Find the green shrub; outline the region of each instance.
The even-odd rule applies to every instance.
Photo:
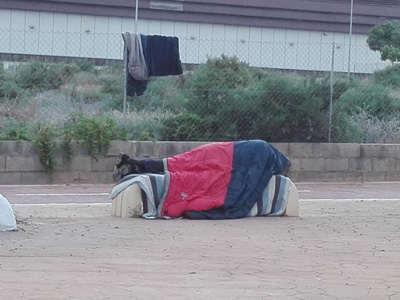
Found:
[[[186,92],[180,101],[188,114],[184,114],[175,120],[171,120],[169,126],[174,130],[168,129],[167,134],[172,138],[181,140],[186,136],[190,136],[193,140],[206,139],[224,140],[227,139],[239,139],[246,135],[250,135],[246,132],[247,120],[252,118],[251,114],[246,111],[249,107],[246,101],[249,97],[245,96],[251,92],[248,88],[254,80],[253,76],[254,72],[249,68],[247,64],[239,61],[237,57],[229,57],[223,56],[220,58],[208,59],[206,64],[201,66],[185,77],[182,83],[182,87]],[[192,118],[195,125],[202,129],[197,132],[191,128],[187,133],[181,134],[179,133],[185,129],[184,125],[189,123]],[[179,109],[182,113],[185,110]]]
[[[304,79],[300,77],[286,76],[276,73],[261,71],[254,71],[245,64],[240,62],[235,58],[222,57],[222,58],[210,60],[187,78],[187,84],[183,87],[189,90],[185,107],[187,111],[202,118],[203,130],[207,131],[205,136],[209,136],[219,140],[260,138],[272,141],[323,141],[327,140],[328,124],[328,112],[330,95],[329,90],[329,77],[321,79],[314,77]],[[336,79],[334,99],[338,98],[351,86],[356,83]]]
[[[399,64],[395,64],[387,67],[383,70],[375,71],[373,75],[374,79],[375,82],[382,85],[386,86],[399,88],[400,86],[400,66]]]
[[[18,120],[14,118],[8,118],[4,117],[0,119],[0,140],[24,140],[28,141],[32,140],[33,136],[32,130],[33,132],[32,124],[28,124],[26,121]]]
[[[48,84],[47,80],[46,75],[47,66],[39,62],[34,62],[29,64],[23,65],[18,68],[17,79],[18,84],[23,88],[44,90],[48,89]]]
[[[91,76],[82,79],[81,84],[77,82],[67,88],[67,92],[73,101],[79,103],[83,102],[88,103],[101,103],[102,108],[107,111],[110,110],[122,110],[123,104],[123,88],[119,92],[117,89],[113,90],[108,84],[107,82],[107,86],[101,85],[99,78],[91,78],[92,74]],[[86,79],[88,82],[84,83]],[[102,79],[101,82],[105,82]]]
[[[47,123],[64,128],[70,135],[60,136],[68,158],[71,154],[71,140],[76,139],[86,142],[92,155],[100,153],[110,139],[169,140],[234,140],[258,138],[270,141],[319,142],[327,140],[328,132],[330,89],[330,76],[321,78],[255,70],[234,57],[223,57],[208,60],[207,63],[183,75],[150,79],[145,95],[138,97],[128,97],[128,111],[125,115],[121,114],[123,103],[123,71],[121,66],[95,69],[92,63],[85,61],[76,65],[50,64],[35,62],[19,66],[14,77],[12,71],[0,69],[0,138],[32,140],[37,123],[45,119]],[[395,120],[400,111],[400,93],[397,89],[400,70],[398,64],[374,74],[374,85],[335,75],[334,90],[333,140],[351,142],[376,140],[378,136],[396,136]],[[70,124],[62,125],[71,115],[75,116]],[[57,91],[42,92],[53,89]]]
[[[103,99],[103,106],[104,110],[122,110],[123,106],[124,85],[123,84],[123,76],[119,74],[112,74],[106,73],[106,76],[100,77],[101,87],[100,91],[104,94],[108,96]]]
[[[115,96],[116,95],[123,95],[124,89],[124,87],[123,76],[119,74],[109,74],[105,73],[108,75],[100,77],[101,88],[101,92],[110,94]]]
[[[313,81],[291,79],[281,75],[275,74],[270,74],[262,79],[252,87],[253,95],[250,95],[250,99],[245,99],[245,103],[249,102],[249,110],[253,111],[252,119],[253,125],[252,124],[253,131],[252,138],[260,138],[271,141],[289,141],[293,142],[300,141],[320,141],[326,139],[327,113],[328,101],[329,97],[326,97],[326,93],[319,93],[315,91],[315,86]]]
[[[89,94],[90,99],[90,93],[100,93],[101,87],[101,82],[98,76],[95,74],[87,72],[79,72],[69,80],[67,84],[62,88],[67,94],[72,99],[77,102],[81,101]]]
[[[185,86],[191,93],[187,96],[188,102],[186,106],[189,111],[203,118],[217,113],[221,110],[232,95],[231,91],[238,88],[248,87],[252,80],[252,73],[247,64],[241,62],[235,57],[229,57],[223,56],[220,58],[212,59],[208,59],[206,64],[201,66],[188,77]]]
[[[48,66],[46,74],[46,78],[45,80],[48,84],[45,89],[55,89],[59,88],[66,83],[77,74],[78,70],[77,66],[72,65],[58,64],[52,64]]]
[[[110,118],[106,117],[87,117],[83,116],[78,118],[73,126],[73,137],[75,140],[82,141],[88,148],[89,154],[94,155],[100,154],[102,151],[107,149],[112,139],[113,140],[118,140],[120,136],[116,129],[116,125],[115,121]]]
[[[164,140],[177,141],[197,141],[211,138],[208,136],[207,138],[206,122],[198,116],[194,114],[186,114],[184,113],[173,118],[167,119],[164,123],[163,132],[162,136]]]
[[[211,87],[206,91],[206,101],[201,97],[194,97],[189,100],[188,111],[202,117],[203,121],[202,125],[207,137],[212,137],[218,140],[230,140],[259,138],[271,141],[322,141],[327,139],[327,110],[329,103],[329,90],[323,92],[322,84],[316,84],[316,80],[307,80],[285,76],[276,73],[266,72],[256,72],[252,73],[249,69],[245,74],[253,74],[246,86],[240,86],[222,91],[216,90]],[[211,104],[205,115],[205,109],[199,102]],[[192,80],[197,79],[194,74]]]
[[[340,114],[336,115],[333,121],[332,134],[332,141],[342,143],[359,143],[363,142],[363,131],[360,125],[353,117],[346,114]]]
[[[165,120],[171,118],[175,116],[172,112],[159,109],[158,110],[142,111],[134,111],[128,112],[124,115],[123,113],[116,111],[108,112],[106,116],[115,120],[118,132],[123,139],[138,140],[144,139],[147,140],[162,140],[163,123]]]
[[[92,73],[96,71],[94,67],[93,63],[87,60],[84,60],[77,63],[76,64],[79,69],[79,71]]]
[[[41,125],[38,129],[34,138],[34,142],[39,152],[40,161],[46,172],[50,172],[54,170],[57,165],[55,161],[55,153],[57,149],[56,139],[58,134],[57,130],[54,126],[50,125]]]
[[[184,106],[187,101],[186,90],[182,88],[183,83],[181,77],[168,76],[168,77],[153,78],[149,81],[146,92],[143,96],[139,97],[133,97],[131,104],[132,106],[139,110],[149,110],[160,109],[171,111],[178,113],[184,110]]]
[[[18,85],[15,80],[15,76],[12,75],[8,73],[4,70],[3,64],[0,64],[0,99],[0,103],[4,101],[4,100],[13,99],[19,98],[23,93],[23,91]]]
[[[72,146],[72,136],[73,134],[70,127],[66,124],[65,124],[63,129],[62,131],[62,135],[61,140],[60,147],[62,154],[63,158],[67,161],[71,161],[74,154],[74,152]]]
[[[0,78],[0,98],[10,99],[15,99],[19,98],[19,96],[23,94],[23,91],[17,84],[14,80],[6,79],[1,80]],[[1,103],[1,99],[0,100]]]
[[[70,81],[70,83],[79,87],[84,87],[97,88],[101,89],[101,80],[97,74],[95,74],[88,72],[78,72]]]
[[[398,117],[400,110],[400,98],[392,95],[391,90],[379,84],[364,86],[350,89],[342,95],[334,105],[333,128],[334,133],[333,136],[335,141],[340,142],[370,142],[377,139],[380,134],[382,138],[385,134],[384,130],[376,128],[378,123],[381,126]],[[376,130],[380,131],[378,134]]]
[[[252,73],[247,63],[242,62],[241,63],[237,57],[228,57],[224,55],[220,58],[208,59],[205,65],[200,66],[193,74],[192,87],[202,90],[204,87],[216,89],[235,89],[235,88],[248,86],[252,78]]]
[[[27,89],[36,89],[41,91],[59,88],[63,84],[74,75],[77,69],[71,66],[60,64],[51,65],[38,62],[33,62],[28,64],[23,65],[18,68],[17,78],[17,82],[20,87]]]
[[[350,116],[341,115],[339,120],[340,124],[339,132],[337,132],[340,142],[352,142],[375,143],[389,142],[394,143],[398,143],[400,135],[400,120],[399,116],[395,116],[391,119],[381,120],[375,117],[371,116],[366,112],[361,109],[359,109],[358,113]],[[349,124],[351,126],[345,126]],[[342,119],[346,118],[346,120]]]
[[[82,91],[80,95],[82,101],[87,102],[85,103],[102,102],[107,102],[111,100],[112,98],[113,97],[109,94],[103,93],[100,91],[96,89],[89,89],[91,90]]]
[[[305,77],[301,80],[305,82],[305,83],[311,94],[316,97],[321,98],[325,100],[324,102],[328,105],[330,100],[330,74],[322,78],[319,78],[315,76]],[[350,80],[346,77],[336,75],[334,79],[333,90],[333,102],[340,98],[341,95],[351,88],[355,88],[360,86],[360,82],[354,77],[350,77]]]
[[[390,89],[381,85],[375,84],[377,85],[361,86],[357,88],[352,88],[346,91],[338,100],[335,105],[335,110],[337,114],[341,114],[354,115],[358,113],[361,108],[363,110],[371,116],[382,120],[390,118],[394,115],[398,115],[400,110],[400,98],[391,96],[390,93]]]
[[[115,111],[113,110],[122,111],[123,109],[123,95],[118,96],[114,96],[109,94],[104,94],[105,96],[102,101],[102,107],[104,111]]]
[[[100,91],[102,96],[101,100],[103,104],[102,106],[104,110],[108,111],[111,110],[122,110],[123,106],[124,85],[123,82],[122,70],[115,70],[111,68],[105,68],[103,74],[99,74],[99,83],[101,84]]]

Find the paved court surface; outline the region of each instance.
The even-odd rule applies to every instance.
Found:
[[[0,186],[0,191],[21,213],[18,232],[0,232],[0,299],[224,299],[371,299],[400,299],[400,183],[331,184],[321,183],[297,184],[301,197],[299,218],[253,218],[217,221],[120,219],[109,217],[109,201],[106,197],[112,185],[80,186]],[[64,208],[63,217],[39,218],[40,212],[53,210],[58,207]]]
[[[72,184],[70,185],[0,185],[0,192],[13,204],[35,204],[58,203],[110,203],[108,196],[113,186],[112,184],[80,185]],[[374,200],[378,199],[389,200],[400,200],[400,182],[394,182],[358,183],[350,182],[348,183],[296,183],[300,196],[303,201],[309,201],[314,199],[319,201],[328,200],[340,200],[359,199]]]

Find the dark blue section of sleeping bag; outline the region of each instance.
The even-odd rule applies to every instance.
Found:
[[[224,204],[223,206],[216,209],[200,212],[192,211],[188,212],[187,217],[194,219],[229,219],[246,217],[253,206],[262,194],[272,176],[278,174],[283,174],[289,164],[289,159],[274,147],[265,141],[259,140],[251,140],[249,141],[239,141],[234,143],[233,164],[233,169]]]

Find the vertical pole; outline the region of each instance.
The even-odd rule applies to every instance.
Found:
[[[138,8],[139,0],[136,0],[135,11],[135,32],[137,35],[138,31]]]
[[[354,0],[351,0],[350,15],[350,20],[349,37],[349,45],[348,62],[348,73],[347,75],[349,80],[350,76],[350,67],[351,55],[352,37],[353,18],[353,6]]]
[[[123,59],[124,69],[124,86],[123,105],[123,112],[124,120],[126,117],[127,99],[127,88],[128,70],[128,64],[127,62],[128,50],[126,45],[124,41],[124,55]]]
[[[328,138],[328,142],[331,143],[332,125],[333,104],[333,100],[334,84],[334,67],[335,47],[335,43],[333,43],[332,46],[332,59],[331,64],[330,83],[330,95],[329,114],[329,127]]]
[[[127,47],[125,43],[124,44],[124,87],[123,106],[123,113],[124,119],[126,118],[127,102],[127,89],[128,69],[128,64],[127,60],[128,58]],[[139,0],[136,0],[135,7],[135,19],[134,30],[136,34],[138,31],[138,8]]]

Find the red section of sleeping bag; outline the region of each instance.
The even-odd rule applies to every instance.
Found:
[[[161,211],[161,216],[180,217],[187,211],[204,211],[219,207],[223,205],[229,183],[231,178],[233,155],[233,142],[226,142],[224,143],[213,143],[201,146],[179,155],[174,156],[167,159],[168,170],[170,173],[170,182],[167,196]]]

